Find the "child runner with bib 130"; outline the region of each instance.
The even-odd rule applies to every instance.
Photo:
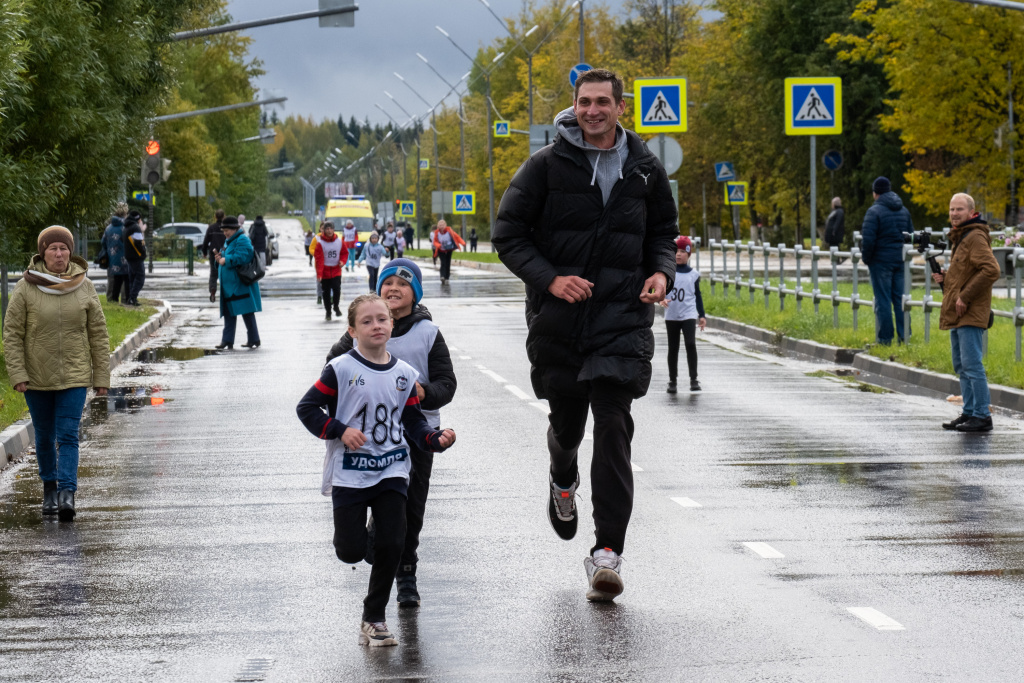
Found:
[[[349,332],[359,346],[327,363],[318,381],[307,392],[296,408],[300,420],[311,433],[328,442],[323,469],[322,494],[333,498],[334,544],[339,560],[352,564],[363,561],[367,550],[367,510],[371,509],[376,527],[373,563],[359,631],[359,644],[373,646],[397,645],[397,640],[387,627],[385,611],[406,540],[406,499],[410,473],[409,441],[432,452],[441,452],[456,442],[453,430],[431,430],[421,410],[415,387],[419,374],[412,366],[392,356],[386,348],[393,326],[391,310],[377,294],[365,294],[354,299],[348,310]]]
[[[677,374],[680,332],[684,339],[690,382],[690,391],[700,391],[701,387],[697,377],[697,352],[695,340],[697,326],[703,331],[706,326],[706,319],[699,285],[700,273],[689,266],[688,262],[692,249],[692,240],[686,236],[680,236],[676,241],[676,270],[674,288],[660,304],[666,308],[665,317],[668,339],[668,356],[669,378],[667,392],[674,395],[677,391]]]

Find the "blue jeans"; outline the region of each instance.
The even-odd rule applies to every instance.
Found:
[[[990,417],[990,394],[985,370],[982,360],[982,340],[985,329],[968,325],[950,330],[951,351],[954,371],[959,377],[964,404],[963,415],[983,418]]]
[[[905,341],[904,326],[904,315],[902,309],[902,298],[904,287],[904,267],[902,262],[888,262],[884,263],[874,263],[869,266],[870,279],[873,291],[875,319],[876,341],[884,345],[891,345],[893,338],[893,316],[895,313],[895,332],[900,342]]]
[[[237,316],[233,315],[224,315],[224,327],[222,337],[222,344],[233,344],[235,339],[237,320]],[[243,321],[245,325],[247,333],[247,344],[251,345],[260,341],[254,313],[247,313],[242,315]]]
[[[24,395],[34,425],[37,457],[40,478],[45,482],[56,481],[60,490],[76,491],[79,460],[79,429],[87,393],[86,386],[55,391],[27,390]]]

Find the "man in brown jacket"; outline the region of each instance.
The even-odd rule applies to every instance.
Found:
[[[999,277],[1000,269],[992,251],[988,225],[976,213],[974,199],[965,193],[958,193],[951,198],[949,210],[951,229],[949,236],[952,250],[948,270],[933,275],[933,279],[944,287],[940,316],[940,328],[950,331],[951,348],[954,371],[960,378],[964,407],[962,414],[954,420],[943,424],[944,429],[966,432],[987,432],[993,429],[989,407],[990,395],[982,358],[982,337],[990,323],[992,287]]]

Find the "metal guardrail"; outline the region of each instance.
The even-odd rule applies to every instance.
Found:
[[[798,312],[804,300],[811,300],[816,315],[822,302],[830,303],[833,311],[833,328],[839,328],[839,306],[849,304],[853,313],[853,330],[858,328],[858,312],[861,307],[873,307],[873,300],[860,298],[859,287],[868,274],[862,262],[861,250],[856,246],[847,251],[840,251],[835,247],[825,250],[815,247],[808,249],[798,245],[789,248],[783,243],[776,245],[710,240],[707,249],[710,262],[708,276],[711,294],[715,295],[716,283],[721,284],[725,297],[731,285],[737,299],[744,288],[748,291],[750,302],[754,303],[755,291],[763,293],[765,309],[769,308],[770,294],[778,294],[780,311],[785,310],[787,297],[792,297]],[[949,250],[928,249],[923,255],[911,245],[905,244],[903,250],[904,272],[904,290],[902,294],[902,308],[907,336],[911,336],[910,313],[916,307],[924,310],[924,341],[930,342],[932,312],[941,308],[941,302],[934,300],[932,274],[929,257],[942,258],[948,266]],[[1022,360],[1022,327],[1024,323],[1024,308],[1022,304],[1022,275],[1024,271],[1024,248],[1014,247],[1001,265],[1007,280],[1007,288],[1015,291],[1015,305],[1013,311],[993,310],[994,317],[1013,321],[1015,328],[1015,359]],[[842,296],[838,289],[840,261],[847,259],[853,264],[850,273],[852,288],[851,296]],[[913,273],[924,273],[924,293],[921,299],[914,299],[911,295]],[[821,291],[821,270],[818,262],[828,258],[831,291]],[[795,286],[786,287],[786,256],[792,256],[795,261]],[[803,288],[804,265],[807,259],[809,263],[811,291]],[[755,276],[755,253],[763,259],[760,283]],[[773,260],[778,262],[778,280],[774,285],[770,273]],[[700,239],[696,238],[696,266],[700,270]],[[912,264],[913,259],[919,255],[924,257],[924,265]],[[716,268],[715,252],[721,254],[721,267]],[[745,270],[742,261],[745,255],[747,262]],[[855,243],[859,243],[859,234],[855,234]],[[730,253],[734,260],[729,264]]]

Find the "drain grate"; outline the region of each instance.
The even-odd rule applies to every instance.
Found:
[[[267,674],[274,664],[274,659],[270,657],[251,657],[246,659],[241,669],[234,679],[235,682],[256,682],[265,680]]]

